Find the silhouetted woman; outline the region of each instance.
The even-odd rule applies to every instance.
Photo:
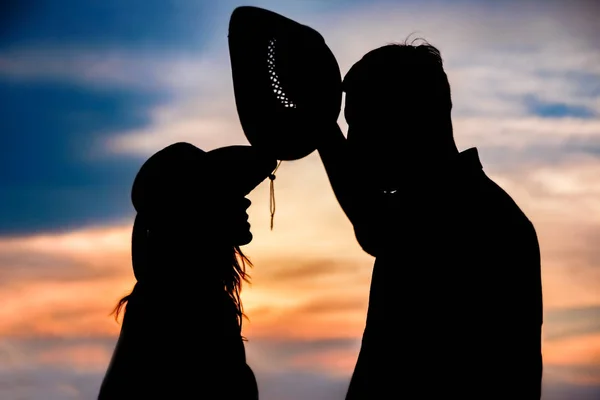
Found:
[[[158,152],[147,160],[138,173],[132,187],[132,201],[137,213],[132,234],[132,265],[137,282],[129,295],[120,300],[115,310],[118,317],[120,309],[125,309],[120,336],[99,393],[99,399],[258,399],[258,390],[253,372],[246,363],[245,350],[241,333],[243,315],[240,294],[242,282],[247,279],[245,268],[249,261],[238,248],[252,241],[246,210],[251,202],[244,197],[271,173],[276,165],[275,160],[267,160],[249,146],[232,146],[205,152],[189,143],[176,143]]]

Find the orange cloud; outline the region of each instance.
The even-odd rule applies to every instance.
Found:
[[[252,341],[342,339],[355,340],[361,337],[364,328],[373,260],[359,248],[351,228],[333,196],[321,166],[314,159],[285,165],[275,187],[278,204],[274,231],[269,230],[268,185],[263,185],[252,195],[251,220],[255,240],[243,248],[255,265],[251,270],[252,284],[244,287],[242,297],[250,321],[244,322],[244,334]],[[125,224],[120,226],[91,228],[60,234],[0,239],[0,329],[1,338],[75,338],[80,337],[115,338],[121,328],[109,314],[116,301],[130,290],[134,283],[129,252],[131,225]],[[546,171],[542,174],[499,175],[501,182],[526,211],[537,226],[542,252],[545,305],[547,313],[556,308],[600,305],[597,241],[600,225],[592,213],[599,201],[581,191],[587,187],[593,194],[593,173],[577,172],[577,168],[593,168],[585,163],[565,170],[559,179],[549,178],[554,172]],[[583,383],[599,364],[598,337],[590,332],[570,339],[544,341],[544,353],[548,375]],[[327,371],[346,373],[354,366],[358,348],[328,348],[293,356],[290,363],[299,368],[307,368],[312,363]],[[101,364],[103,350],[82,345],[65,352],[64,361],[88,369],[82,358],[87,350]],[[562,327],[569,321],[546,318],[545,328]],[[323,197],[306,196],[306,179],[311,181],[314,191],[323,191]],[[51,362],[61,353],[47,351],[40,362]],[[577,189],[566,184],[570,176],[577,176]]]
[[[116,335],[120,328],[109,314],[119,297],[123,295],[132,284],[123,279],[113,279],[100,281],[81,281],[58,283],[48,283],[42,282],[30,283],[24,287],[3,290],[0,294],[0,300],[3,304],[0,314],[0,336],[58,336],[63,337]]]
[[[569,337],[559,340],[545,341],[543,346],[544,368],[544,379],[553,380],[575,384],[589,385],[592,384],[600,384],[600,333],[595,333],[591,334]]]
[[[117,300],[131,289],[134,283],[130,265],[129,244],[130,228],[122,226],[103,228],[95,228],[60,234],[0,239],[0,273],[2,277],[0,300],[4,306],[0,310],[0,336],[21,336],[42,335],[70,337],[80,335],[115,335],[120,327],[108,315]]]
[[[97,228],[62,234],[4,239],[0,241],[0,258],[2,275],[5,279],[0,296],[3,306],[0,312],[0,335],[7,337],[29,336],[72,337],[79,335],[117,335],[120,328],[109,314],[118,299],[129,292],[134,284],[129,255],[130,227],[124,226],[111,228]],[[353,258],[323,258],[307,256],[286,259],[258,253],[253,260],[256,266],[252,272],[254,284],[245,287],[242,293],[245,308],[252,321],[246,324],[248,335],[265,336],[279,335],[301,337],[323,337],[336,336],[340,331],[349,336],[360,334],[364,320],[370,275],[371,259],[363,267]]]
[[[546,341],[544,344],[543,355],[544,353],[544,363],[548,365],[568,366],[585,365],[600,365],[600,333],[596,333],[591,335],[577,336],[555,341]]]

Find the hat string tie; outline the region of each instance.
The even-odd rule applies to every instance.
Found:
[[[275,169],[268,177],[270,181],[270,212],[271,216],[270,223],[270,229],[273,230],[274,222],[274,218],[276,207],[275,199],[274,186],[274,181],[276,178],[275,174],[277,170],[281,164],[282,161],[280,160],[277,165]]]

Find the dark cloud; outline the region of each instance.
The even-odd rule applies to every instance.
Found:
[[[555,376],[557,380],[569,383],[592,384],[600,385],[600,365],[588,364],[573,364],[569,365],[546,365],[544,369],[545,375],[549,377],[548,380],[553,381]]]
[[[96,92],[82,89],[76,86],[52,84],[14,84],[0,81],[0,118],[3,122],[0,139],[0,235],[71,229],[95,223],[109,223],[132,214],[129,196],[132,181],[143,160],[134,158],[93,158],[92,154],[99,137],[106,136],[119,131],[143,126],[148,123],[147,110],[158,103],[161,98],[159,94],[151,95],[122,91]]]
[[[316,371],[318,366],[307,369],[306,366],[296,366],[295,361],[299,358],[305,358],[312,355],[317,356],[323,353],[339,353],[358,354],[361,338],[346,338],[342,337],[334,338],[300,339],[284,339],[273,336],[274,337],[261,337],[254,340],[251,336],[246,344],[247,355],[250,365],[259,369],[274,370],[279,370],[284,369],[290,371],[304,372],[311,371]]]
[[[45,83],[9,83],[0,81],[0,103],[4,104],[0,111],[3,125],[0,141],[0,181],[5,187],[74,187],[114,183],[115,175],[126,175],[134,166],[109,160],[106,164],[88,163],[94,149],[90,148],[98,137],[109,135],[118,131],[142,127],[149,123],[148,110],[159,103],[162,98],[159,93],[151,95],[122,90],[113,90],[104,92],[87,90],[74,85]]]
[[[562,78],[574,83],[575,89],[574,87],[575,93],[585,98],[597,98],[600,94],[600,74],[582,71],[572,71],[574,70],[565,72],[557,78]],[[556,77],[556,73],[545,74],[543,71],[541,76]]]
[[[8,400],[24,399],[33,400],[51,400],[92,399],[96,396],[107,365],[100,364],[94,369],[83,369],[75,364],[62,363],[56,366],[36,360],[35,356],[49,351],[62,349],[66,352],[69,347],[89,346],[96,348],[103,348],[110,354],[114,348],[116,338],[112,337],[91,338],[87,337],[70,338],[40,337],[33,339],[13,339],[0,341],[0,353],[3,357],[9,352],[30,356],[30,363],[25,367],[17,365],[9,366],[4,358],[0,357],[0,398]],[[288,364],[291,357],[312,352],[319,352],[354,347],[358,343],[345,339],[314,341],[263,341],[256,347],[258,341],[251,341],[247,346],[254,346],[258,357],[277,363],[266,367],[251,358],[249,362],[257,377],[261,400],[302,400],[307,399],[320,400],[343,399],[351,376],[338,376],[321,372],[313,372],[300,370]],[[565,367],[558,371],[554,366],[546,367],[543,385],[544,391],[542,400],[597,400],[600,393],[600,385],[591,383],[587,384],[575,384],[554,378],[557,373],[567,377],[590,376],[598,373],[598,368],[591,370],[581,366]],[[278,359],[272,356],[278,354]]]
[[[8,400],[23,398],[30,400],[47,400],[90,399],[95,398],[107,365],[99,364],[95,370],[88,369],[84,370],[75,364],[61,363],[53,366],[40,361],[36,356],[55,350],[67,353],[69,348],[86,346],[105,349],[108,354],[113,353],[116,337],[78,337],[74,338],[38,337],[39,338],[0,340],[0,354],[5,355],[9,353],[19,356],[28,362],[26,366],[11,363],[4,357],[0,358],[0,398]],[[262,358],[273,359],[273,354],[281,355],[278,373],[269,368],[264,369],[250,361],[259,383],[261,399],[270,400],[279,400],[283,398],[294,400],[310,398],[316,400],[322,399],[343,398],[350,377],[340,378],[321,373],[293,370],[287,363],[292,357],[314,351],[343,348],[348,345],[346,339],[338,340],[296,342],[292,341],[253,341],[253,345],[260,343],[259,351]]]
[[[286,266],[282,268],[277,268],[269,272],[268,280],[272,281],[283,282],[296,282],[304,280],[312,280],[321,278],[325,276],[335,275],[341,272],[354,272],[364,267],[363,263],[350,260],[341,260],[332,258],[302,259],[297,259],[273,260],[269,260],[268,265]],[[264,263],[267,264],[266,260]]]
[[[562,150],[565,155],[589,155],[600,159],[600,135],[584,139],[580,138],[569,138],[564,141]]]
[[[321,400],[344,399],[349,383],[350,377],[338,377],[321,373],[313,372],[286,372],[265,374],[261,374],[257,370],[257,377],[259,388],[260,398],[264,400],[277,400],[281,399],[292,400],[303,400],[307,399],[316,400]]]
[[[33,400],[69,400],[92,399],[97,398],[99,388],[104,372],[82,372],[75,369],[64,369],[46,366],[37,368],[19,369],[0,372],[0,398],[7,400],[18,400],[22,399]]]
[[[133,218],[134,211],[130,203],[129,196],[130,187],[125,184],[113,186],[95,186],[79,188],[30,188],[29,190],[7,189],[0,195],[0,218],[3,222],[0,226],[0,235],[4,236],[34,234],[50,232],[65,232],[78,229],[92,225],[105,225],[120,222],[125,218]]]
[[[497,173],[521,174],[533,168],[544,166],[568,166],[586,160],[595,159],[600,160],[600,136],[585,138],[567,138],[558,144],[546,143],[541,142],[533,143],[517,148],[511,145],[488,145],[484,143],[476,146],[480,153],[481,160],[485,170]]]
[[[527,109],[528,113],[542,117],[559,118],[565,117],[584,118],[593,118],[597,116],[595,111],[588,107],[578,105],[574,105],[566,103],[550,102],[545,101],[533,95],[529,95],[524,97],[523,101]]]
[[[258,352],[269,352],[286,355],[292,357],[310,352],[318,352],[334,350],[351,350],[357,347],[361,339],[349,338],[306,339],[305,340],[293,339],[284,339],[274,337],[270,338],[260,338],[251,340],[250,346],[255,347]]]
[[[600,306],[589,306],[591,307],[569,308],[546,311],[544,317],[544,336],[545,340],[557,340],[570,338],[590,334],[600,334]]]
[[[8,3],[20,3],[12,7],[5,6],[11,10],[9,24],[3,28],[0,37],[0,49],[26,43],[66,42],[71,43],[83,43],[89,46],[98,46],[117,45],[121,47],[149,47],[160,48],[177,46],[196,49],[204,44],[203,36],[197,34],[198,29],[207,28],[214,6],[212,2],[204,1],[190,1],[132,0],[125,2],[117,0],[91,0],[83,2],[75,0],[65,0],[58,2],[47,0],[34,0],[16,1],[8,0]],[[2,12],[5,7],[3,1]]]
[[[295,311],[299,313],[319,314],[334,313],[366,309],[367,298],[363,296],[355,297],[342,297],[338,296],[334,297],[327,296],[313,299],[300,306]]]
[[[21,337],[1,338],[0,342],[5,352],[10,348],[13,354],[30,354],[34,355],[58,348],[64,348],[86,346],[100,347],[112,352],[116,343],[117,337],[100,335],[100,336],[74,336],[69,337],[53,336],[37,336]]]
[[[581,384],[581,385],[545,379],[543,382],[543,391],[541,400],[598,400],[600,397],[600,384],[587,384],[589,385]]]

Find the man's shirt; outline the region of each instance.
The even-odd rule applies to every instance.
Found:
[[[539,244],[533,225],[509,195],[484,174],[476,148],[459,153],[457,160],[433,180],[422,184],[417,188],[400,188],[395,194],[387,194],[382,201],[380,219],[356,231],[357,238],[365,250],[376,257],[372,278],[367,319],[360,355],[347,399],[406,398],[407,390],[416,393],[410,398],[431,398],[442,394],[481,399],[498,398],[539,399],[542,367],[541,353],[542,298]]]

